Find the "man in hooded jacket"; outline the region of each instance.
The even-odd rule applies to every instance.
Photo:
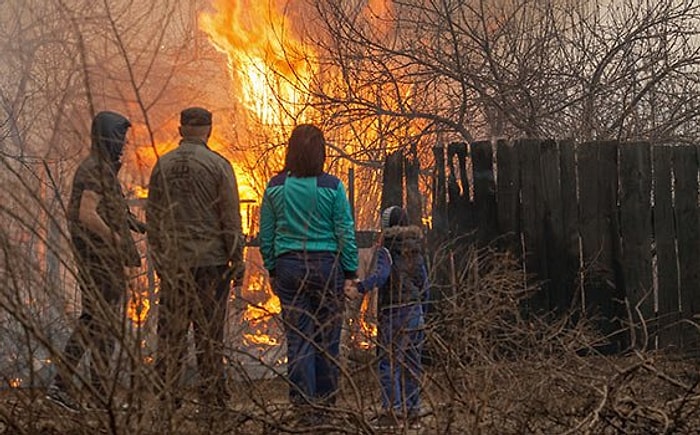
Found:
[[[90,154],[81,163],[75,173],[67,213],[68,226],[78,271],[78,278],[82,296],[82,311],[76,327],[69,338],[62,353],[57,359],[57,372],[53,385],[49,386],[48,398],[66,408],[76,411],[81,407],[67,389],[70,378],[86,351],[91,349],[91,393],[96,395],[101,404],[110,403],[106,393],[110,389],[105,383],[119,323],[117,318],[120,300],[125,291],[127,283],[125,267],[138,267],[142,263],[130,231],[145,232],[145,227],[131,214],[117,177],[125,144],[127,131],[131,125],[128,119],[117,113],[104,111],[97,114],[92,121],[91,134],[92,145]]]

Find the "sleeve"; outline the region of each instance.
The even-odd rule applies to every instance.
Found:
[[[134,226],[140,223],[136,217],[131,211],[119,181],[115,178],[116,184],[116,189],[118,193],[118,200],[123,208],[122,215],[125,221],[122,225],[119,232],[121,239],[121,248],[123,249],[124,253],[125,266],[132,267],[141,267],[141,257],[136,245],[135,241],[130,231]]]
[[[242,229],[239,194],[235,174],[230,163],[223,161],[222,166],[223,178],[220,184],[219,189],[220,206],[219,210],[220,216],[220,224],[222,231],[222,235],[231,265],[234,270],[234,280],[242,280],[244,239]]]
[[[427,270],[427,266],[425,261],[423,261],[421,267],[420,273],[422,282],[421,293],[421,299],[423,306],[423,313],[426,315],[430,307],[431,302],[430,295],[430,282],[428,276]]]
[[[158,260],[158,256],[162,255],[163,251],[161,243],[161,229],[163,214],[163,208],[162,201],[163,197],[162,184],[162,180],[159,163],[157,162],[152,170],[148,186],[148,194],[145,208],[147,232],[147,241],[153,253],[157,266]]]
[[[341,263],[346,279],[352,279],[357,277],[357,271],[359,263],[358,252],[355,236],[355,227],[351,212],[344,185],[340,182],[337,190],[334,213],[334,220],[335,234],[338,241],[341,258]]]
[[[275,274],[275,234],[276,220],[272,202],[268,189],[266,189],[262,200],[260,212],[260,232],[259,236],[260,250],[265,269],[267,269],[271,277]]]
[[[86,190],[95,192],[100,195],[104,195],[106,178],[100,175],[99,166],[89,165],[86,167],[81,167],[75,177],[75,182],[81,190],[81,192]]]
[[[376,263],[374,268],[366,278],[358,283],[358,291],[361,293],[365,293],[377,287],[381,287],[388,281],[391,272],[392,260],[390,253],[384,246],[377,249],[376,258]]]

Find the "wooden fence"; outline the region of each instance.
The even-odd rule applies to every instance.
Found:
[[[541,283],[541,289],[528,303],[528,311],[549,312],[568,312],[573,308],[576,313],[597,318],[599,327],[612,337],[612,352],[632,343],[639,345],[648,334],[648,344],[662,347],[677,346],[693,353],[700,347],[700,274],[699,147],[660,145],[641,142],[595,142],[579,144],[563,141],[525,139],[512,142],[455,143],[435,149],[436,173],[434,188],[432,238],[455,240],[456,235],[471,234],[467,239],[479,244],[495,244],[520,254],[528,274]]]

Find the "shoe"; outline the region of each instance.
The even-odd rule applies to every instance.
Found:
[[[104,411],[108,408],[98,403],[86,402],[83,405],[83,409],[90,412],[95,412]]]
[[[55,385],[51,385],[47,391],[46,398],[51,401],[69,411],[74,412],[78,412],[82,410],[81,406],[76,400],[72,398],[70,394],[62,388]]]
[[[172,412],[176,412],[185,407],[185,402],[183,398],[178,396],[167,399],[162,397],[158,399],[159,409],[166,409]]]
[[[83,409],[87,411],[94,412],[105,411],[109,410],[117,412],[127,412],[132,411],[136,407],[126,402],[117,402],[115,401],[110,404],[106,404],[99,402],[87,402],[82,405]]]
[[[394,415],[390,413],[382,413],[370,421],[370,426],[375,429],[378,430],[399,429],[403,427],[402,421],[400,420]]]
[[[294,407],[293,425],[296,429],[303,430],[318,430],[321,428],[330,426],[333,422],[331,415],[323,410],[315,409],[311,407]]]
[[[422,427],[421,421],[421,417],[417,414],[410,414],[406,417],[405,422],[405,426],[409,429],[414,430],[421,429]]]

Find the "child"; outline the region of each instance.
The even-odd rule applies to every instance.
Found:
[[[376,262],[372,272],[363,280],[356,283],[356,287],[346,288],[347,297],[353,299],[378,287],[378,368],[382,391],[382,412],[373,423],[379,428],[395,428],[407,424],[413,428],[419,427],[420,387],[422,373],[421,356],[424,337],[424,312],[423,303],[428,297],[428,283],[426,267],[422,249],[422,232],[418,226],[409,226],[406,211],[396,205],[383,210],[381,217],[382,233],[375,256]]]

